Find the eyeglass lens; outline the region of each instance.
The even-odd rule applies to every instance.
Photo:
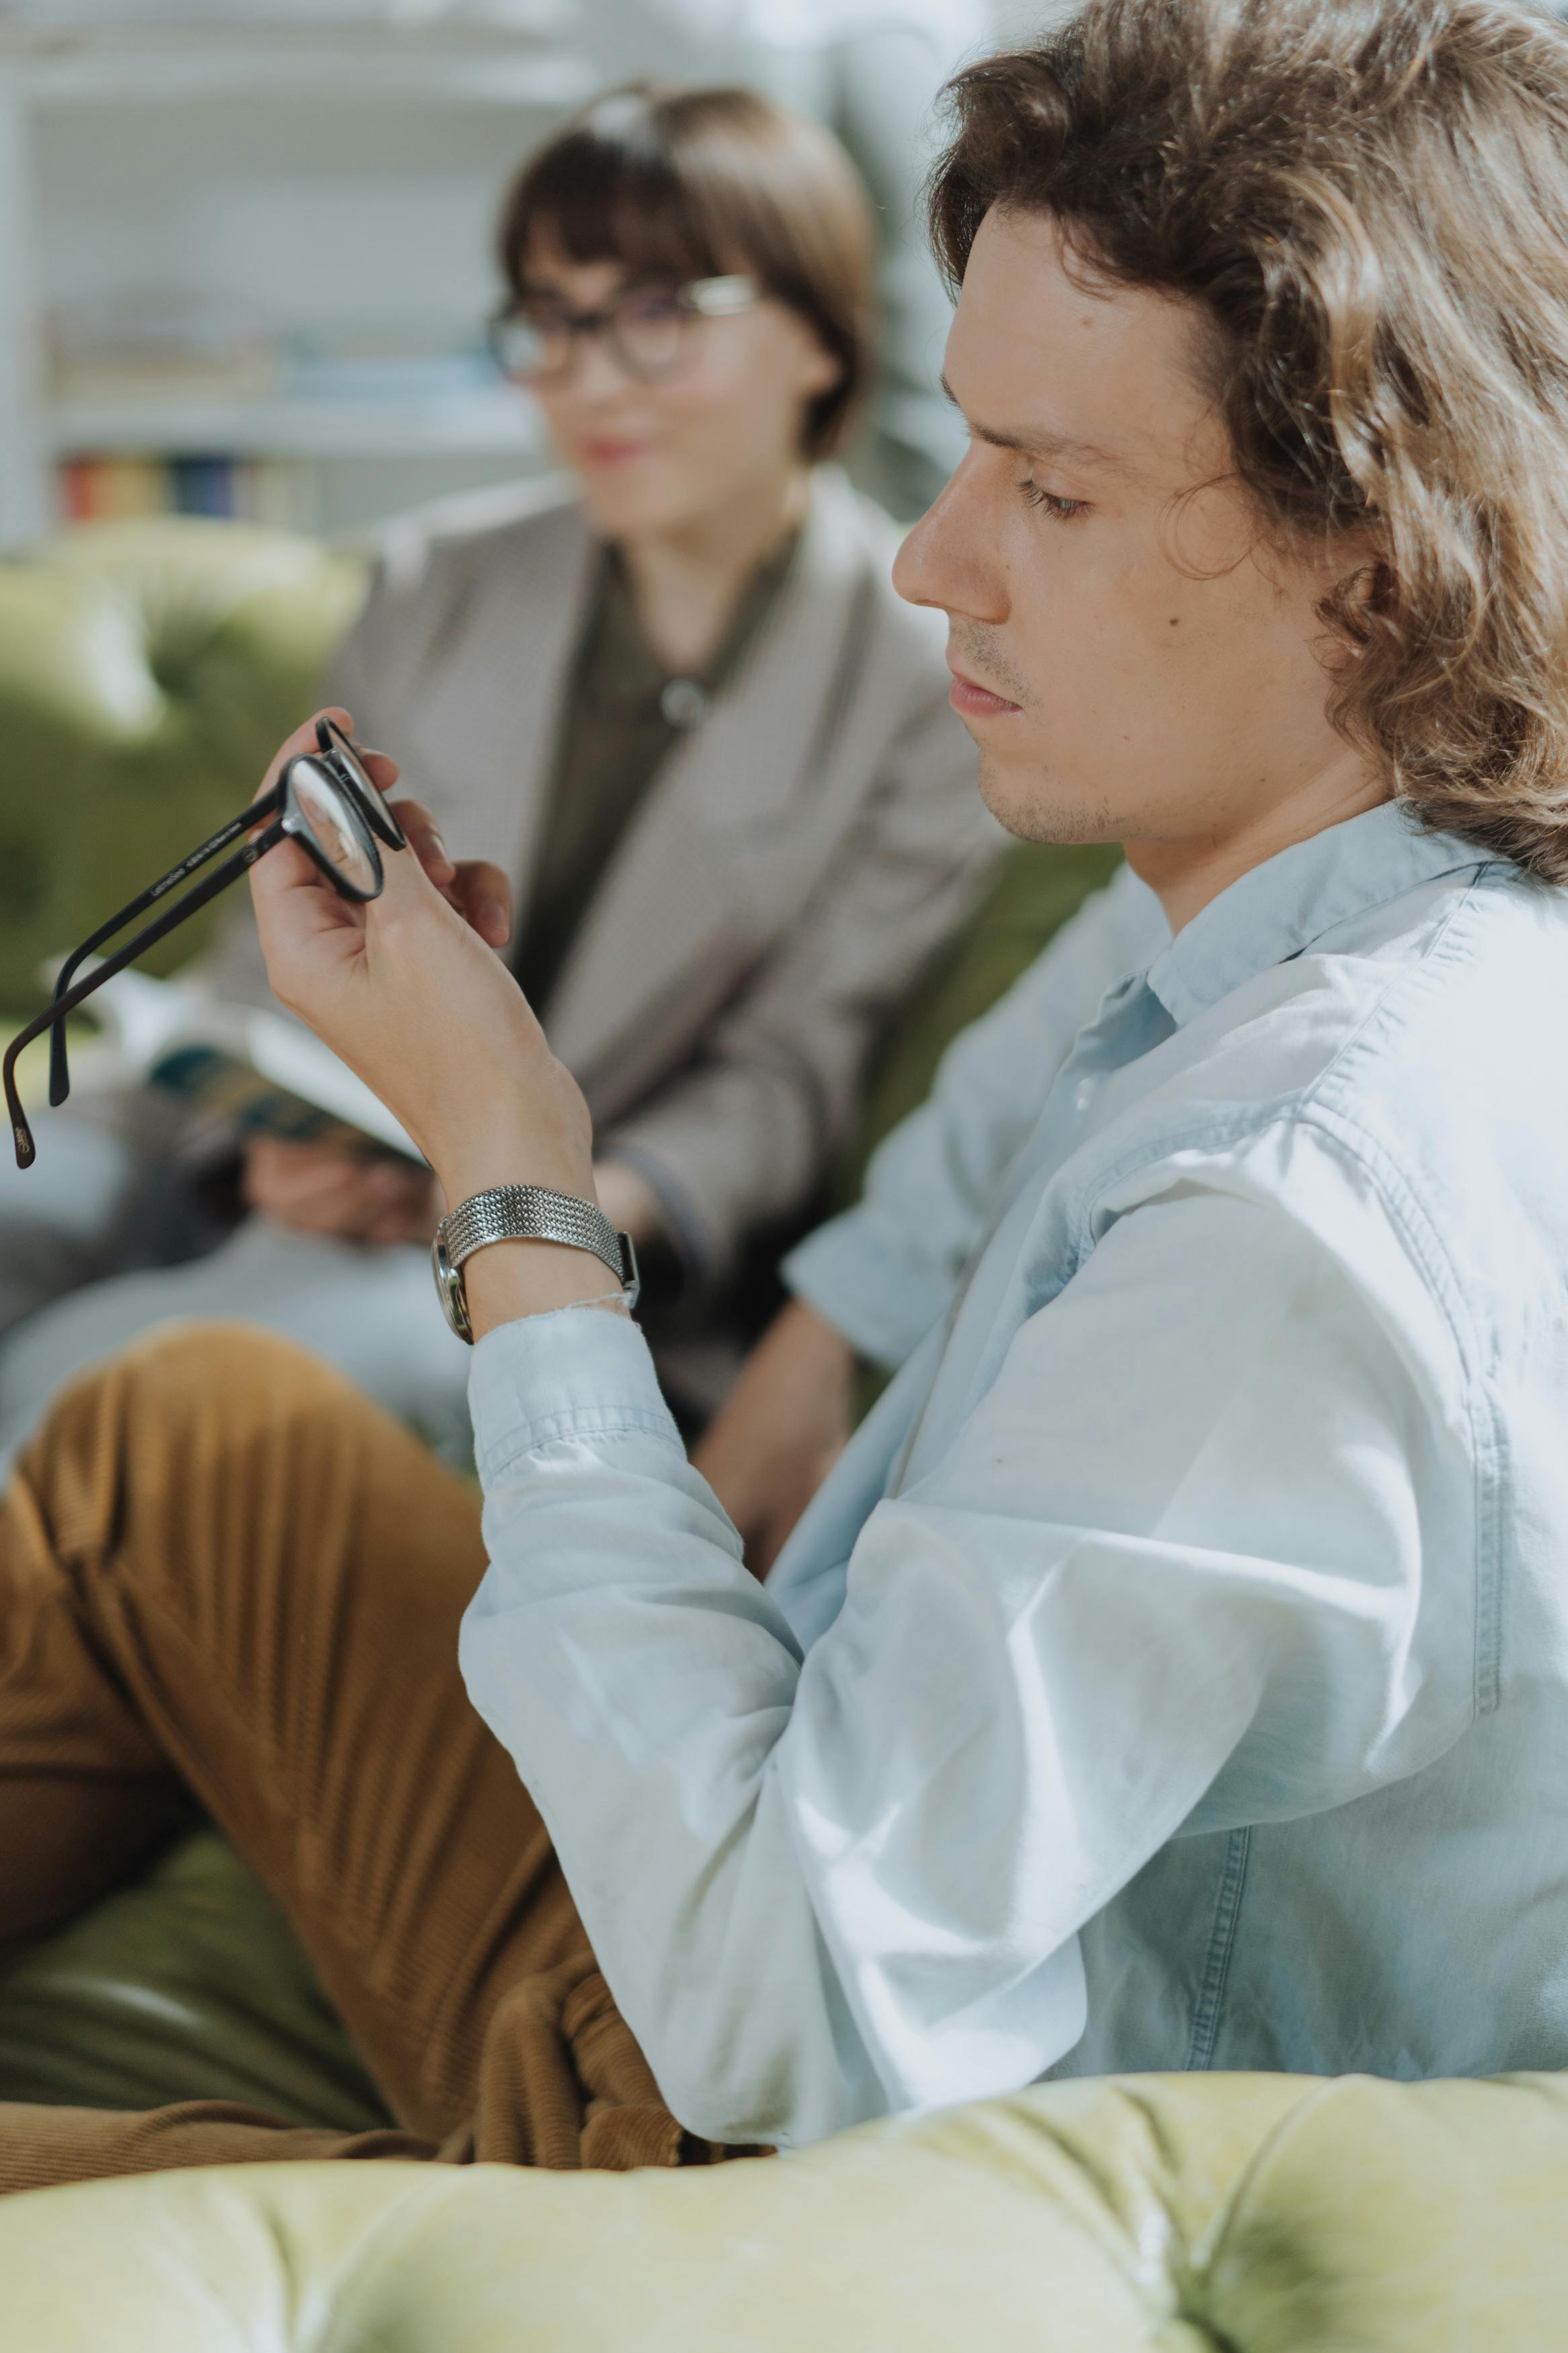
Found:
[[[405,847],[405,837],[395,815],[361,760],[355,746],[334,721],[323,717],[317,722],[318,744],[323,754],[336,764],[365,802],[373,828],[390,848]]]
[[[288,776],[289,793],[298,814],[299,828],[304,830],[330,870],[343,879],[354,894],[364,899],[378,895],[383,881],[364,821],[322,765],[307,754],[291,762]]]
[[[507,375],[545,382],[568,372],[578,336],[599,333],[626,374],[649,380],[668,372],[679,360],[692,313],[671,290],[633,290],[600,313],[581,315],[547,302],[530,303],[497,324],[495,342],[498,359]]]

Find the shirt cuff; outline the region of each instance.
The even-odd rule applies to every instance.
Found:
[[[784,1259],[779,1271],[784,1283],[847,1339],[858,1354],[890,1371],[899,1369],[949,1306],[954,1286],[939,1270],[910,1254],[875,1210],[862,1203],[820,1227]]]
[[[468,1387],[477,1469],[484,1486],[503,1476],[521,1457],[549,1443],[634,1433],[667,1439],[684,1461],[686,1449],[663,1398],[646,1339],[628,1316],[583,1305],[517,1319],[490,1330],[476,1345]]]

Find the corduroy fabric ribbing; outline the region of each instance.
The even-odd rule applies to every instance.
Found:
[[[79,1381],[61,1398],[0,1501],[0,1946],[33,1937],[137,1871],[198,1804],[225,1831],[282,1905],[381,2089],[398,2128],[348,2136],[288,2126],[228,2103],[194,2102],[141,2114],[0,2105],[0,2190],[124,2172],[274,2158],[418,2158],[611,2168],[710,2160],[722,2153],[681,2133],[602,1978],[542,1822],[507,1756],[469,1706],[456,1664],[458,1620],[484,1568],[478,1498],[391,1419],[315,1359],[252,1328],[212,1325],[156,1336]]]

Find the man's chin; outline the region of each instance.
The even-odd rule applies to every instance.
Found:
[[[1127,829],[1106,799],[1090,794],[1077,795],[1056,780],[1005,766],[983,754],[978,776],[981,797],[993,816],[1011,834],[1023,840],[1064,846],[1120,841]]]

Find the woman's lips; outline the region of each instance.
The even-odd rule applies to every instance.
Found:
[[[1002,697],[953,669],[949,698],[951,705],[963,717],[987,717],[1017,714],[1022,707]]]
[[[611,465],[627,462],[647,454],[647,445],[641,441],[606,437],[587,441],[582,445],[584,458],[591,464]]]

